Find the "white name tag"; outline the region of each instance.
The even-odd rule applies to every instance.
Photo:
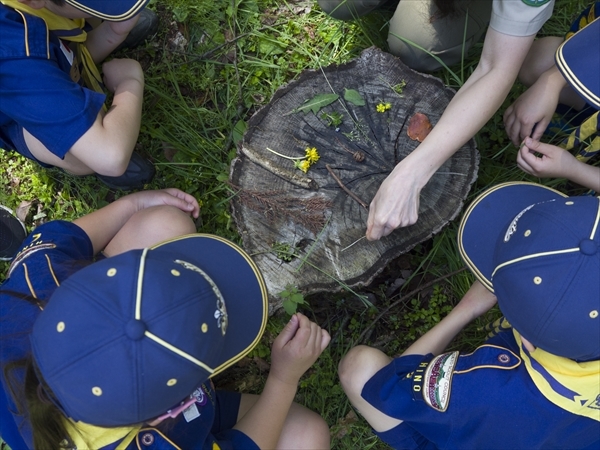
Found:
[[[58,40],[60,41],[60,48],[63,53],[67,59],[70,65],[73,65],[74,58],[74,54],[72,50],[64,44],[62,40]]]
[[[183,415],[185,419],[188,423],[197,418],[201,415],[195,403],[186,408],[183,412]]]

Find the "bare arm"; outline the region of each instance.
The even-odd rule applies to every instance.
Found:
[[[559,147],[537,141],[531,138],[526,138],[517,156],[517,165],[525,172],[538,177],[544,178],[548,177],[561,178],[566,178],[580,185],[593,190],[598,193],[600,190],[600,167],[591,166],[580,161],[567,151]]]
[[[567,83],[555,65],[541,75],[535,83],[512,104],[504,113],[504,122],[507,133],[514,145],[518,146],[523,139],[530,136],[536,140],[540,139],[551,119],[558,104],[560,95],[565,88]]]
[[[302,314],[295,314],[275,341],[273,345],[272,356],[272,366],[263,391],[259,398],[246,414],[233,426],[247,435],[262,449],[275,449],[295,395],[300,377],[316,360],[321,353],[327,346],[330,340],[329,334]]]
[[[486,312],[494,306],[496,302],[496,297],[482,285],[479,281],[475,281],[469,290],[457,305],[446,317],[420,338],[411,345],[402,355],[407,355],[416,354],[423,355],[431,353],[435,355],[441,354],[455,336],[469,323]]]
[[[144,80],[142,69],[138,62],[130,59],[114,59],[103,65],[105,83],[108,89],[115,93],[111,107],[107,113],[100,112],[91,128],[74,144],[70,151],[73,155],[94,171],[102,175],[113,176],[120,176],[126,169],[138,137],[141,121]]]
[[[373,241],[392,232],[395,228],[410,225],[416,222],[418,216],[419,198],[420,192],[435,172],[448,159],[483,126],[502,104],[514,82],[525,57],[535,36],[519,37],[506,35],[489,28],[486,35],[482,56],[477,68],[457,93],[428,137],[410,155],[400,162],[380,187],[370,206],[366,237]]]
[[[199,206],[194,197],[177,189],[171,188],[158,191],[145,191],[127,195],[100,209],[73,221],[77,225],[84,230],[92,242],[95,254],[103,250],[130,218],[137,212],[150,207],[162,205],[174,206],[197,218],[199,213]]]
[[[115,22],[103,21],[98,27],[87,33],[87,39],[85,44],[93,59],[96,64],[100,63],[113,51],[122,43],[138,21],[139,15],[125,21]]]

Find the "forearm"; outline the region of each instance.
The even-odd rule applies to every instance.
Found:
[[[144,84],[143,77],[140,79],[128,79],[119,84],[114,93],[113,101],[109,110],[103,118],[102,122],[107,138],[110,136],[116,141],[115,145],[121,147],[121,151],[127,152],[127,161],[137,141],[141,124],[141,120]]]
[[[96,64],[100,63],[124,41],[131,30],[138,21],[138,16],[127,21],[121,22],[109,22],[105,21],[87,34],[86,46]]]
[[[124,225],[139,209],[138,203],[134,201],[131,196],[125,196],[94,212],[73,221],[73,223],[82,228],[89,237],[93,245],[94,253],[95,254],[103,250],[110,241]]]
[[[100,175],[119,176],[125,171],[138,138],[141,121],[141,117],[143,93],[143,80],[133,79],[125,80],[117,86],[112,105],[107,113],[100,112],[94,124],[75,144],[70,150],[72,154]]]
[[[437,355],[443,352],[443,351],[460,331],[472,320],[471,316],[464,311],[458,310],[455,308],[442,320],[405,350],[402,355],[408,355],[415,354],[424,355],[429,353]]]
[[[430,353],[434,355],[440,354],[448,345],[452,340],[465,326],[491,309],[496,303],[496,299],[495,295],[486,289],[479,281],[475,281],[460,301],[447,316],[408,348],[402,355],[417,354],[424,355]]]
[[[491,67],[487,64],[481,63],[476,70],[456,94],[445,110],[440,119],[423,143],[402,162],[411,165],[428,180],[451,156],[481,129],[499,108],[510,90],[516,78],[517,70],[496,65]]]
[[[272,449],[276,448],[283,426],[296,393],[297,385],[292,385],[285,383],[274,377],[269,376],[267,380],[263,391],[259,398],[249,411],[237,422],[234,428],[244,433],[248,436],[262,449]]]
[[[592,166],[578,161],[573,170],[572,170],[567,174],[567,178],[571,181],[594,191],[598,194],[600,194],[600,167]]]

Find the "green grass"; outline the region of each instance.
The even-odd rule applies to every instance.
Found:
[[[239,241],[229,210],[229,199],[233,194],[227,184],[230,163],[247,119],[269,100],[280,86],[294,79],[303,71],[349,61],[370,45],[386,48],[388,13],[375,12],[359,21],[345,23],[330,19],[313,3],[301,3],[312,8],[309,12],[298,10],[299,3],[270,0],[233,0],[226,2],[209,2],[198,0],[163,0],[150,2],[162,19],[161,29],[155,39],[143,47],[120,55],[138,59],[145,69],[146,85],[142,127],[139,140],[141,151],[156,163],[157,177],[148,188],[177,187],[196,196],[203,206],[200,231],[214,233]],[[330,347],[302,380],[297,400],[322,414],[331,426],[334,449],[385,448],[362,419],[354,417],[337,379],[337,363],[368,327],[367,340],[392,355],[401,352],[413,340],[440,320],[465,292],[473,280],[465,271],[413,296],[395,307],[374,323],[377,314],[414,288],[462,267],[455,244],[456,228],[455,222],[433,238],[402,257],[411,272],[399,293],[385,296],[390,284],[398,275],[391,269],[359,293],[376,305],[370,309],[351,293],[307,297],[310,308],[299,307],[328,329],[335,338]],[[0,194],[0,202],[15,210],[23,201],[32,203],[26,222],[30,229],[44,220],[62,219],[71,220],[104,205],[123,194],[108,191],[92,177],[82,178],[71,177],[56,170],[46,170],[12,153],[0,152],[0,181],[4,187]],[[516,149],[510,144],[502,126],[502,111],[524,90],[517,83],[502,107],[475,138],[482,157],[478,180],[471,193],[470,199],[487,186],[510,180],[532,179],[515,167]],[[581,0],[558,0],[554,15],[542,30],[541,35],[562,35],[572,19],[587,3]],[[468,55],[463,63],[437,74],[447,85],[457,89],[475,68],[482,46],[480,42]],[[487,317],[472,325],[453,342],[452,348],[470,348],[483,341],[483,324],[499,314],[493,310]],[[252,364],[241,370],[233,385],[258,393],[266,374]],[[268,347],[287,319],[278,315],[271,319],[268,331],[252,357],[268,360]],[[543,180],[558,189],[566,187],[564,180]],[[173,44],[178,32],[188,44],[178,48]]]

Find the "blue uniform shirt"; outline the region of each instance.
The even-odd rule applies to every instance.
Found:
[[[519,347],[510,328],[504,329],[470,354],[460,355],[457,351],[435,356],[412,355],[396,358],[366,383],[361,395],[372,405],[387,415],[404,421],[400,425],[378,435],[394,448],[411,449],[567,449],[598,448],[600,441],[600,422],[587,417],[576,415],[558,407],[543,396],[534,384],[520,356]]]
[[[3,368],[6,363],[24,358],[30,354],[29,334],[37,317],[56,288],[67,278],[85,265],[93,263],[93,246],[87,234],[77,225],[63,221],[52,221],[38,227],[25,241],[11,264],[7,278],[0,288],[0,364]],[[126,448],[132,450],[140,448],[162,450],[181,448],[188,450],[207,450],[240,448],[247,449],[257,449],[255,443],[240,431],[231,429],[236,422],[240,396],[236,393],[215,391],[207,381],[194,394],[196,401],[193,414],[187,414],[188,423],[183,415],[171,420],[163,422],[165,431],[150,427],[142,428]],[[16,409],[6,385],[3,370],[0,375],[3,388],[0,392],[0,435],[14,450],[32,447],[31,430],[27,421],[13,413]],[[113,450],[121,443],[120,439],[110,445],[106,445],[100,450]]]
[[[35,159],[28,150],[23,137],[24,128],[40,141],[56,156],[63,158],[74,144],[93,124],[104,103],[105,95],[85,88],[73,80],[71,75],[73,56],[67,45],[57,38],[52,32],[48,32],[46,24],[41,18],[18,12],[0,3],[0,147],[18,152],[31,159]],[[73,79],[77,77],[74,70]]]

